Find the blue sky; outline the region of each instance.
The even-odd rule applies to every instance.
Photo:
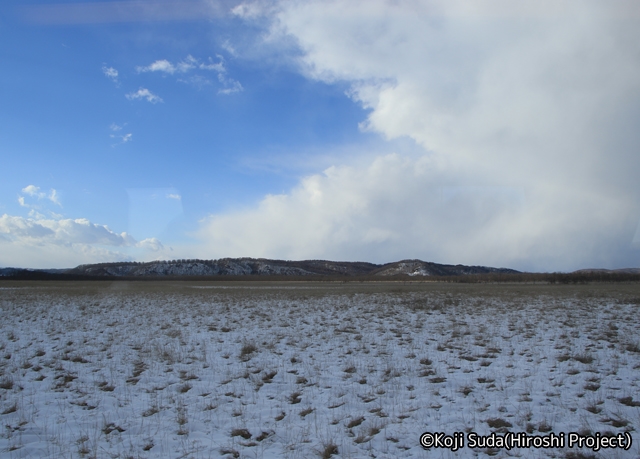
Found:
[[[639,172],[640,71],[637,9],[632,3],[544,2],[537,6],[503,1],[454,2],[222,1],[18,2],[4,1],[0,16],[0,153],[3,165],[0,186],[0,266],[65,267],[101,261],[244,256],[295,259],[316,258],[386,262],[410,257],[445,263],[481,264],[543,271],[640,266],[640,199]]]

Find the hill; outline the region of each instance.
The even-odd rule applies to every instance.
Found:
[[[321,260],[294,261],[247,258],[225,258],[216,260],[200,260],[196,259],[186,260],[158,261],[142,263],[136,262],[106,263],[83,265],[66,271],[67,274],[88,276],[133,277],[192,276],[335,276],[395,276],[399,275],[420,276],[454,276],[472,274],[487,274],[494,273],[505,274],[519,272],[511,269],[479,266],[449,265],[426,262],[419,260],[405,260],[381,265],[364,262],[340,262]]]

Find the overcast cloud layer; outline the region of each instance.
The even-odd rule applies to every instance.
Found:
[[[350,98],[371,111],[360,127],[393,138],[408,136],[424,149],[423,157],[406,157],[390,154],[353,165],[339,165],[305,178],[291,193],[267,197],[255,208],[208,218],[199,232],[211,256],[250,256],[386,261],[407,257],[454,263],[503,265],[522,269],[565,270],[591,266],[608,267],[637,266],[639,253],[633,241],[640,216],[638,134],[640,83],[640,29],[628,17],[632,12],[630,3],[574,2],[541,2],[534,8],[513,8],[513,2],[393,2],[368,0],[246,3],[233,11],[248,21],[263,21],[269,31],[264,42],[290,50],[292,40],[301,53],[297,61],[301,72],[309,78],[327,82],[346,81],[351,85]]]

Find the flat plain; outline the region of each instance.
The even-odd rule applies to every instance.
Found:
[[[0,457],[15,458],[393,458],[397,457],[462,458],[482,457],[639,458],[640,450],[640,284],[571,285],[467,284],[416,282],[94,282],[3,282],[0,288]],[[539,436],[572,432],[593,436],[629,433],[634,440],[631,449],[607,448],[594,452],[591,448],[512,449],[466,446],[458,450],[420,447],[420,435],[426,431],[450,434],[523,432]]]

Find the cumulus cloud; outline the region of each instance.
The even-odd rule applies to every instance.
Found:
[[[107,226],[93,223],[86,219],[47,218],[34,211],[29,218],[5,214],[0,217],[0,249],[3,254],[2,263],[7,266],[36,267],[71,267],[79,264],[133,259],[133,253],[139,258],[146,258],[150,253],[162,253],[166,247],[156,238],[149,238],[138,242],[127,232],[116,233]]]
[[[28,209],[28,217],[5,214],[0,216],[0,266],[7,266],[36,268],[57,267],[61,268],[75,266],[79,264],[124,260],[158,258],[166,257],[174,248],[164,246],[158,238],[152,237],[138,241],[128,232],[115,232],[106,225],[94,223],[85,218],[66,218],[61,214],[49,210],[47,204],[51,203],[60,206],[59,194],[54,188],[45,193],[40,187],[31,184],[23,188],[18,198],[20,205]],[[166,199],[181,208],[181,197],[174,188],[161,189],[166,192]],[[146,217],[155,222],[153,213],[148,213]],[[121,128],[114,124],[112,130],[117,131]]]
[[[0,219],[0,232],[13,239],[34,239],[46,237],[51,237],[55,234],[51,229],[43,225],[37,223],[31,220],[20,217],[15,217],[4,214]]]
[[[164,245],[156,238],[147,238],[143,240],[136,244],[137,247],[141,247],[141,248],[150,250],[154,252],[162,251],[164,249]]]
[[[77,243],[84,244],[96,244],[116,246],[127,246],[135,244],[135,240],[125,232],[119,234],[112,231],[105,225],[94,224],[86,219],[45,219],[39,214],[37,220],[4,214],[0,218],[0,233],[4,234],[17,243],[50,243],[60,245],[69,245]]]
[[[517,186],[466,186],[452,185],[458,177],[449,171],[450,165],[432,157],[410,158],[392,154],[375,158],[366,165],[330,167],[322,173],[306,177],[290,193],[266,196],[256,209],[209,217],[203,221],[198,236],[209,243],[209,255],[213,257],[234,256],[254,256],[291,259],[321,258],[383,262],[405,258],[420,258],[447,263],[486,264],[534,269],[541,268],[543,263],[552,263],[558,252],[574,254],[572,261],[554,268],[568,268],[570,263],[587,263],[593,255],[584,249],[593,245],[603,229],[621,236],[613,218],[628,205],[606,196],[592,195],[587,204],[579,193],[556,199],[557,190],[527,190]],[[576,207],[574,212],[566,213],[567,203]]]
[[[285,58],[295,60],[301,73],[314,80],[349,83],[349,96],[369,112],[360,127],[390,139],[408,137],[424,149],[424,157],[378,156],[355,166],[340,165],[306,178],[288,194],[265,197],[255,209],[206,218],[199,234],[209,245],[211,253],[243,254],[298,258],[317,257],[387,261],[407,256],[446,262],[509,265],[520,269],[565,270],[589,266],[618,267],[637,263],[638,252],[631,246],[640,212],[640,186],[635,173],[640,167],[637,115],[640,102],[640,30],[623,12],[624,5],[595,2],[542,2],[532,7],[501,1],[359,1],[251,2],[234,9],[234,13],[253,21],[261,17],[268,29],[269,44],[288,50],[293,40],[298,52]]]
[[[175,73],[176,67],[172,65],[169,61],[165,60],[158,60],[145,67],[141,66],[135,67],[138,73],[159,71],[171,74]]]
[[[33,196],[40,197],[44,197],[45,195],[46,194],[42,193],[39,192],[40,188],[33,185],[28,185],[28,186],[22,189],[22,192],[28,195]]]
[[[150,90],[141,87],[138,91],[127,94],[125,97],[130,100],[145,99],[149,102],[154,104],[159,102],[163,102],[162,98],[154,94]]]
[[[61,207],[62,205],[60,201],[58,192],[54,188],[50,189],[49,193],[44,192],[39,190],[41,189],[34,185],[29,185],[22,189],[22,193],[37,200],[45,199]],[[23,207],[39,207],[35,205],[27,203],[25,196],[18,196],[18,200],[19,204]]]
[[[119,73],[118,72],[115,68],[111,67],[106,67],[108,66],[104,65],[103,64],[102,69],[104,75],[115,83],[118,83],[118,77]]]

